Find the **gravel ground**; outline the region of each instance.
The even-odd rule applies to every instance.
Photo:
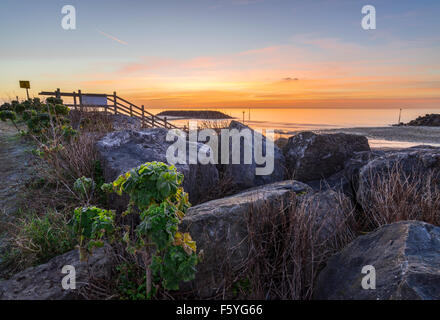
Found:
[[[30,163],[32,156],[30,153],[32,146],[28,143],[19,135],[14,127],[4,122],[0,121],[0,175],[1,179],[0,188],[0,218],[4,218],[4,216],[14,213],[19,207],[25,185],[31,176],[32,167]]]

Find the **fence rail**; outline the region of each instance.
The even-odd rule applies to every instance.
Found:
[[[97,110],[95,111],[117,114],[129,115],[140,120],[143,127],[152,127],[175,128],[179,128],[168,121],[167,122],[167,117],[159,117],[147,111],[143,105],[140,107],[120,97],[114,91],[113,94],[106,94],[82,93],[80,89],[76,92],[61,92],[59,88],[54,91],[44,91],[39,93],[39,95],[54,96],[58,98],[65,97],[73,97],[73,104],[64,104],[72,109],[82,111],[86,108],[92,108]],[[106,98],[106,105],[92,105],[83,103],[83,96],[89,96]]]

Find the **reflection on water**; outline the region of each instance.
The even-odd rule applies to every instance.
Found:
[[[239,120],[253,127],[260,127],[278,129],[306,129],[357,127],[385,126],[394,124],[398,122],[399,113],[399,109],[298,109],[275,108],[271,109],[215,109]],[[402,110],[401,122],[407,122],[421,115],[428,113],[440,113],[440,108],[435,109],[406,109]],[[167,109],[150,109],[154,113],[158,113]],[[177,120],[185,122],[188,120]],[[190,110],[198,110],[196,109],[187,109]]]

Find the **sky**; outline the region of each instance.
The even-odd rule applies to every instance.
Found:
[[[55,90],[109,93],[116,91],[118,95],[136,103],[155,108],[211,107],[216,108],[238,107],[335,108],[440,108],[440,0],[303,0],[149,0],[139,1],[87,0],[0,0],[0,99],[8,100],[17,96],[24,98],[26,92],[17,85],[19,80],[31,80],[31,96],[38,96],[38,92]],[[364,30],[361,25],[363,15],[361,10],[364,5],[373,5],[376,10],[376,30]],[[61,24],[64,14],[60,11],[65,4],[76,8],[76,30],[64,30]]]

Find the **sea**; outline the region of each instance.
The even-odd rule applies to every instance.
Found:
[[[276,136],[289,136],[300,131],[319,131],[329,129],[371,127],[386,127],[394,125],[400,122],[406,123],[420,116],[432,113],[440,113],[440,105],[439,108],[425,109],[418,108],[398,109],[385,109],[375,108],[365,109],[355,108],[351,109],[347,108],[247,108],[207,108],[203,110],[216,110],[244,123],[252,128],[265,130],[272,129],[276,132]],[[377,147],[388,147],[392,148],[405,147],[409,147],[420,144],[402,140],[392,140],[370,138],[370,145]],[[169,120],[177,125],[182,126],[187,125],[190,119],[184,119],[168,117]],[[176,109],[151,109],[150,111],[156,114],[165,110],[177,110]],[[201,110],[201,109],[182,108],[178,110]],[[204,120],[198,119],[197,121],[203,122]],[[215,120],[220,122],[225,120]]]

